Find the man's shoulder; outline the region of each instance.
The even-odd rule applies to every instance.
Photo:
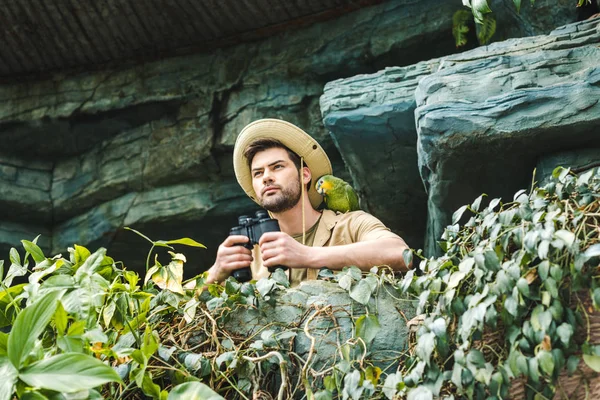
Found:
[[[372,215],[362,210],[350,211],[343,213],[330,210],[324,208],[323,213],[324,219],[329,220],[331,219],[339,222],[340,221],[360,220],[364,219],[367,220],[371,219],[379,221],[378,219]]]

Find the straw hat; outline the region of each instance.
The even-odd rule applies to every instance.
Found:
[[[332,167],[328,156],[316,140],[300,128],[286,121],[275,119],[262,119],[253,122],[244,127],[238,136],[234,147],[233,158],[235,175],[239,184],[250,198],[258,203],[252,184],[251,172],[244,154],[245,149],[256,140],[269,138],[277,140],[304,159],[304,164],[310,168],[313,183],[323,175],[332,174]],[[308,192],[312,207],[316,209],[324,200],[312,184]]]

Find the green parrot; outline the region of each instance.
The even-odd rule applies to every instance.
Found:
[[[318,179],[315,186],[316,191],[324,197],[324,201],[328,209],[343,213],[350,211],[360,210],[359,205],[358,197],[352,186],[343,180],[332,175],[325,175]]]

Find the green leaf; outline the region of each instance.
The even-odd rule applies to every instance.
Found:
[[[61,302],[58,302],[54,317],[57,333],[60,335],[64,335],[65,331],[67,327],[68,320],[68,316]]]
[[[6,276],[3,282],[5,287],[10,287],[14,278],[17,277],[24,276],[27,272],[27,266],[22,266],[19,262],[19,264],[13,262],[10,266]],[[0,260],[0,265],[4,263]],[[0,272],[0,280],[2,276]]]
[[[521,0],[513,0],[513,2],[515,5],[517,12],[518,13],[520,13],[521,4]]]
[[[21,265],[21,261],[20,256],[16,248],[12,247],[10,250],[9,254],[9,258],[12,264],[14,264]]]
[[[547,375],[551,376],[554,370],[554,359],[552,355],[549,351],[541,350],[537,355],[539,365],[542,371]]]
[[[0,357],[0,400],[9,400],[13,398],[14,387],[17,379],[18,372],[8,358],[4,357]]]
[[[65,396],[61,395],[53,396],[49,399],[49,397],[48,397],[36,390],[37,391],[29,391],[25,392],[21,398],[21,400],[61,400],[65,399]],[[90,400],[90,398],[86,396],[85,398],[89,400]],[[76,399],[80,398],[82,397],[76,397]]]
[[[190,238],[185,237],[187,238],[182,238],[173,240],[165,241],[156,241],[161,243],[170,244],[180,244],[193,247],[197,247],[206,248],[206,246]]]
[[[595,244],[589,247],[584,253],[585,257],[589,258],[593,257],[600,256],[600,242],[599,244]]]
[[[36,244],[30,241],[26,240],[21,240],[22,243],[25,250],[29,253],[30,253],[36,263],[42,262],[46,259],[40,247]]]
[[[378,319],[376,315],[371,314],[369,315],[364,315],[358,318],[356,322],[356,335],[364,340],[367,345],[370,344],[380,330],[380,325]]]
[[[63,295],[64,290],[49,292],[40,299],[20,312],[16,319],[8,338],[8,356],[15,367],[20,368],[22,363],[33,348],[36,340],[44,330],[55,312],[57,305],[57,300]]]
[[[452,218],[452,223],[453,225],[458,223],[458,222],[461,218],[463,214],[466,210],[468,206],[466,205],[464,205],[454,212]]]
[[[482,193],[471,205],[471,209],[476,212],[479,210],[483,197],[487,195],[483,194]]]
[[[405,249],[403,252],[403,257],[404,265],[408,267],[409,266],[412,264],[413,256],[412,250],[410,249]]]
[[[80,265],[85,262],[85,261],[91,254],[91,252],[86,248],[82,246],[75,244],[74,247],[75,251],[74,256],[75,254],[75,264]]]
[[[429,365],[430,361],[431,355],[435,347],[435,335],[432,331],[419,336],[416,347],[416,353],[419,358],[424,361]]]
[[[150,372],[145,372],[143,375],[142,384],[141,388],[145,395],[149,396],[154,399],[160,400],[161,389],[159,385],[153,382],[152,376]]]
[[[383,385],[382,391],[388,399],[393,399],[396,394],[397,394],[398,386],[402,381],[402,376],[400,372],[396,372],[396,373],[388,375]]]
[[[13,299],[20,295],[23,291],[26,284],[20,284],[0,291],[0,327],[8,326],[13,324],[14,319],[16,315],[15,304],[12,304],[11,298]]]
[[[481,22],[477,36],[480,45],[484,45],[488,44],[491,39],[496,31],[496,21],[494,17],[489,13],[488,14],[484,14]]]
[[[112,368],[93,357],[88,355],[76,353],[65,353],[56,355],[33,364],[20,372],[19,378],[31,386],[62,392],[70,393],[93,388],[108,382],[121,382],[119,375]]]
[[[106,252],[106,248],[99,248],[98,250],[88,257],[85,261],[77,270],[75,274],[75,280],[80,281],[83,276],[87,275],[91,275],[98,270],[102,263],[104,259]]]
[[[410,400],[433,400],[433,394],[430,389],[424,386],[419,386],[410,390],[408,393],[407,399]]]
[[[517,287],[520,293],[527,297],[529,297],[530,293],[530,290],[528,281],[524,278],[519,278],[519,280],[517,282]]]
[[[125,230],[129,230],[135,233],[141,237],[145,239],[151,243],[154,244],[155,242],[143,234],[138,231],[133,229],[129,227],[124,227]]]
[[[362,279],[357,284],[350,292],[350,297],[359,303],[365,305],[368,303],[371,297],[372,290],[370,285],[366,280]]]
[[[597,372],[600,372],[600,356],[596,355],[583,354],[583,358],[584,362],[593,370]]]
[[[572,336],[574,331],[573,327],[569,324],[565,322],[566,323],[562,323],[557,329],[557,332],[562,343],[568,346],[570,339]]]
[[[575,236],[572,232],[565,230],[559,230],[555,232],[555,236],[564,242],[567,247],[571,247],[575,240]]]
[[[467,44],[467,33],[469,32],[469,28],[468,23],[473,20],[472,13],[465,9],[461,9],[454,13],[453,18],[452,33],[455,39],[455,44],[457,48],[463,46]]]
[[[568,358],[567,363],[567,370],[570,377],[576,370],[579,365],[580,361],[579,357],[575,355],[572,355]]]

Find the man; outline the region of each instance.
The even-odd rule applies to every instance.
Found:
[[[236,269],[251,266],[253,278],[258,279],[269,275],[267,267],[282,265],[289,267],[291,285],[295,286],[303,280],[314,279],[322,266],[336,271],[352,264],[367,272],[373,265],[387,265],[396,270],[408,270],[401,255],[408,247],[402,239],[387,228],[376,218],[362,211],[355,211],[342,214],[327,210],[317,210],[323,199],[316,191],[314,184],[321,176],[332,173],[331,163],[321,146],[305,132],[291,123],[274,119],[262,119],[254,122],[245,127],[238,136],[234,149],[234,169],[238,182],[251,199],[270,212],[271,216],[278,220],[281,232],[270,232],[263,234],[253,251],[237,244],[249,242],[246,236],[229,236],[219,247],[215,263],[209,270],[208,282],[222,282]]]

